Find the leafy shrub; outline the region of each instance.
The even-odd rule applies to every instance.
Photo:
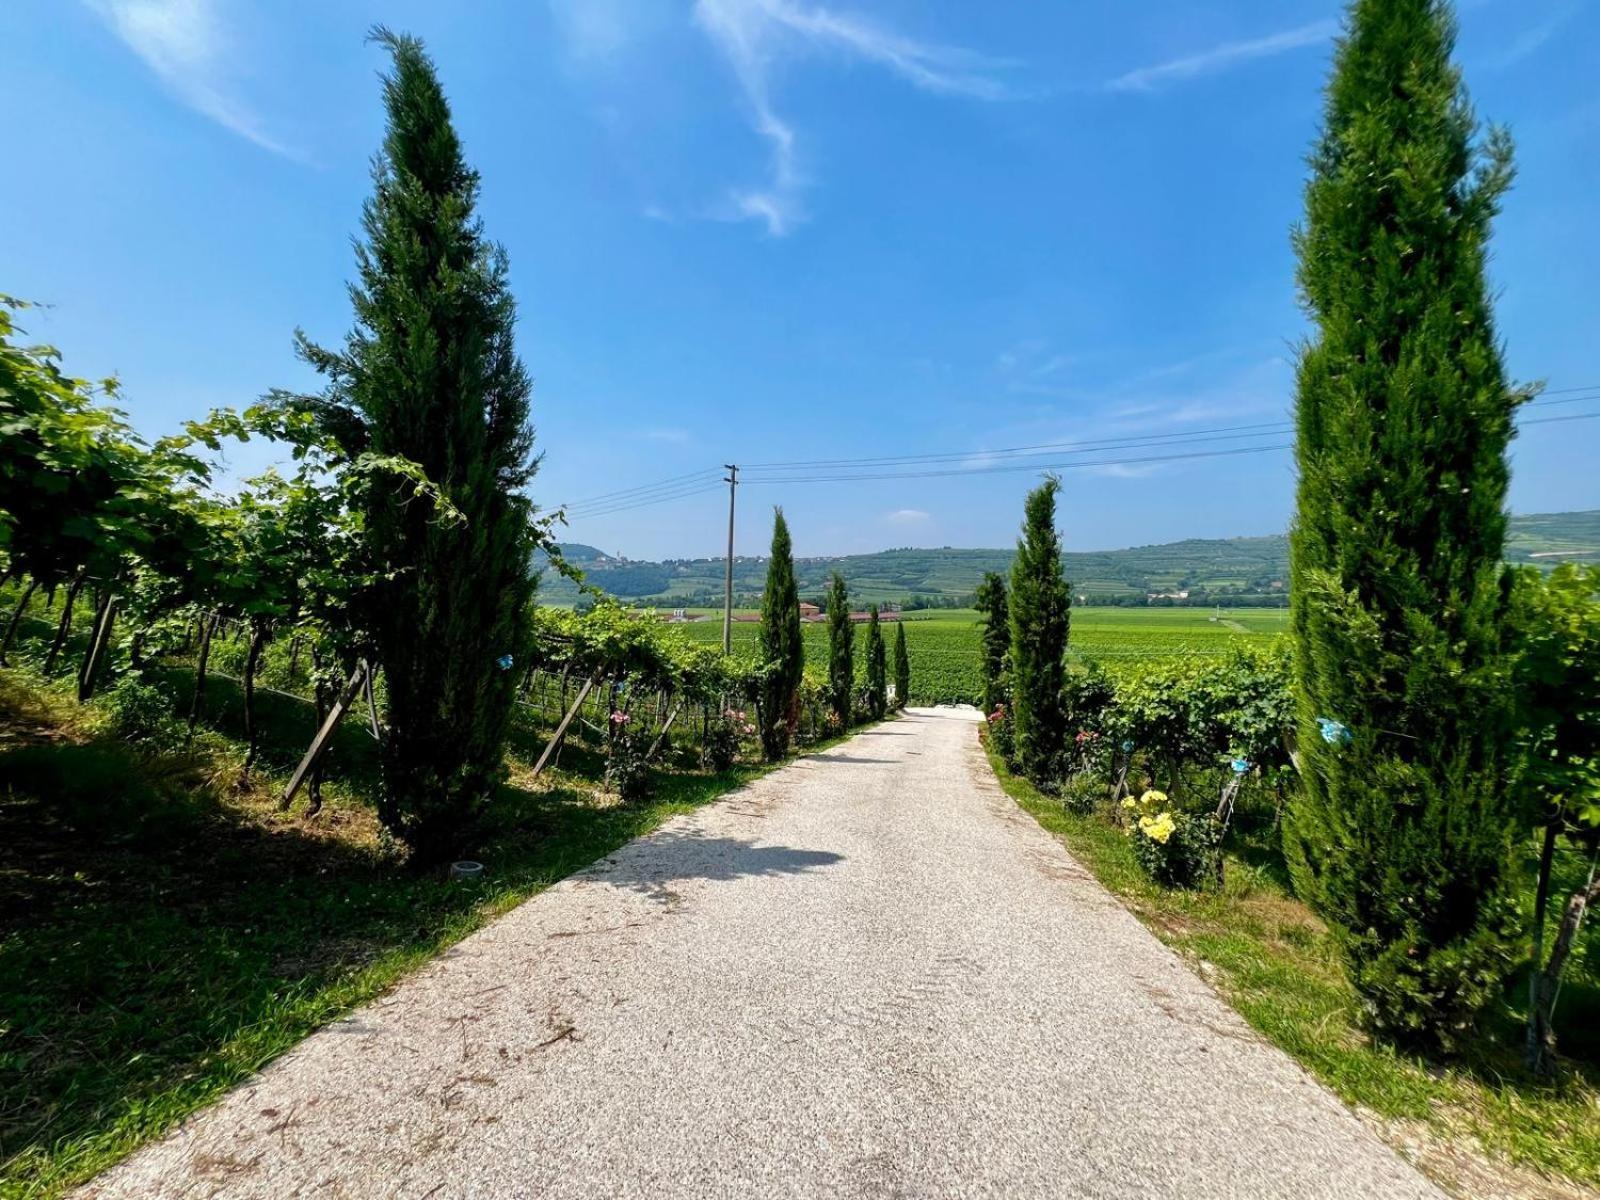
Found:
[[[1090,775],[1103,776],[1111,770],[1112,758],[1110,749],[1103,735],[1092,729],[1080,729],[1073,735],[1067,755],[1073,775]]]
[[[1137,800],[1131,797],[1122,801],[1131,818],[1127,830],[1140,866],[1152,880],[1166,887],[1200,887],[1216,879],[1220,861],[1219,830],[1212,815],[1180,812],[1169,807],[1166,793],[1147,789]]]
[[[1184,767],[1212,767],[1233,757],[1245,758],[1265,772],[1290,765],[1285,734],[1294,725],[1288,647],[1280,645],[1264,650],[1236,650],[1224,656],[1119,664],[1107,675],[1114,687],[1114,701],[1100,711],[1099,730],[1112,745],[1130,741],[1148,759],[1159,778],[1170,778]]]
[[[1015,766],[1015,734],[1014,725],[1009,711],[1005,705],[999,705],[988,717],[988,736],[995,749],[1009,766]]]
[[[798,718],[795,741],[801,745],[809,745],[834,732],[836,713],[832,707],[832,694],[827,681],[807,667],[796,690],[796,707]]]
[[[647,761],[650,740],[649,729],[633,729],[628,713],[617,711],[611,714],[612,731],[605,775],[606,785],[624,801],[631,802],[642,798],[648,794],[650,786],[650,774]]]
[[[1090,663],[1085,667],[1069,671],[1064,679],[1062,693],[1062,707],[1069,728],[1085,733],[1100,734],[1104,732],[1104,719],[1116,700],[1116,687],[1112,680],[1098,664]]]
[[[183,729],[172,713],[170,701],[160,689],[133,674],[120,680],[105,697],[105,710],[112,729],[119,735],[131,741],[143,743],[155,748],[169,748],[182,744]]]
[[[705,741],[706,762],[711,770],[718,773],[728,770],[737,759],[742,739],[753,736],[758,729],[745,711],[727,707],[710,722]]]
[[[1062,781],[1059,791],[1064,808],[1068,811],[1081,816],[1086,816],[1093,813],[1099,801],[1107,796],[1107,788],[1102,779],[1090,773],[1079,773]]]

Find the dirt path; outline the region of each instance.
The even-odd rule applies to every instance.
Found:
[[[936,1196],[1413,1198],[1439,1195],[1288,1059],[1266,1045],[998,789],[978,749],[972,712],[919,710],[798,763],[633,844],[521,906],[376,1003],[311,1038],[258,1079],[84,1189],[94,1197],[481,1197]]]

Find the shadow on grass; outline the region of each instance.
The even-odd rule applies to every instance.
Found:
[[[317,729],[314,705],[297,696],[256,688],[254,710],[260,740],[259,767],[265,773],[287,774],[299,763]],[[350,710],[337,730],[323,763],[324,777],[344,781],[360,791],[376,787],[379,769],[378,746],[370,731],[366,710],[359,705]],[[244,739],[244,706],[242,682],[213,673],[208,676],[201,716],[201,725],[237,742]],[[165,661],[146,667],[143,675],[166,695],[175,715],[188,713],[194,686],[193,669],[187,664]]]
[[[377,850],[370,818],[358,804],[335,805],[315,821],[273,813],[271,801],[232,794],[215,757],[142,751],[106,734],[55,735],[0,699],[0,1088],[0,1194],[53,1195],[158,1134],[355,1004],[364,1001],[492,916],[651,829],[666,817],[713,799],[758,772],[662,776],[651,801],[631,806],[597,806],[589,789],[563,772],[540,789],[503,787],[485,812],[481,853],[489,879],[469,886],[405,871]],[[310,736],[311,708],[271,694],[260,696],[266,767],[291,765]],[[377,771],[372,740],[354,724],[341,731],[336,768],[358,796]],[[238,686],[218,678],[212,684],[205,714],[225,733],[238,728]],[[185,700],[187,673],[173,667],[150,674]],[[595,753],[576,745],[566,764],[593,765]]]

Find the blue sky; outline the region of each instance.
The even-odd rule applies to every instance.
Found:
[[[995,466],[999,447],[1170,438],[1084,456],[1110,465],[1066,471],[1061,523],[1068,546],[1085,549],[1282,530],[1293,498],[1288,453],[1125,463],[1190,450],[1273,444],[1278,436],[1194,443],[1202,431],[1281,421],[1290,410],[1293,344],[1303,333],[1289,245],[1339,6],[1306,0],[1100,0],[995,4],[898,0],[478,0],[474,3],[228,0],[8,0],[0,20],[0,68],[13,103],[0,208],[0,290],[52,305],[28,316],[30,334],[61,347],[74,374],[118,374],[135,424],[154,436],[215,405],[243,405],[269,387],[312,385],[290,348],[294,327],[331,342],[347,330],[351,240],[381,130],[376,51],[362,36],[375,19],[423,36],[438,63],[470,158],[483,174],[482,217],[509,252],[545,464],[534,493],[548,507],[735,462],[746,464],[949,453],[948,465]],[[1560,388],[1600,386],[1596,312],[1600,254],[1600,6],[1589,0],[1482,0],[1462,7],[1459,55],[1480,113],[1512,126],[1521,175],[1497,228],[1493,271],[1512,372]],[[740,552],[763,548],[769,504],[783,504],[802,554],[847,553],[903,545],[1001,545],[1013,539],[1032,470],[962,477],[755,483],[837,470],[753,470],[741,496]],[[640,558],[720,553],[726,491],[708,490],[667,503],[575,518],[565,536]],[[1527,512],[1600,506],[1600,420],[1529,426],[1516,445],[1513,508]],[[269,451],[250,445],[229,457],[236,472],[263,466]]]

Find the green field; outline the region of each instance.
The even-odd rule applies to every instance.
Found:
[[[1287,628],[1286,609],[1223,609],[1219,622],[1214,610],[1191,608],[1089,608],[1073,609],[1070,644],[1075,655],[1086,660],[1109,661],[1223,653],[1233,646],[1268,641]],[[977,702],[981,691],[978,614],[969,609],[904,614],[912,673],[913,703]],[[825,621],[802,626],[808,664],[819,670],[826,670],[827,630]],[[709,644],[719,644],[723,626],[719,616],[678,626],[690,637]],[[734,653],[754,655],[759,625],[752,620],[733,623]],[[864,643],[864,626],[858,626],[858,667]],[[892,627],[886,626],[886,637],[892,637]]]

